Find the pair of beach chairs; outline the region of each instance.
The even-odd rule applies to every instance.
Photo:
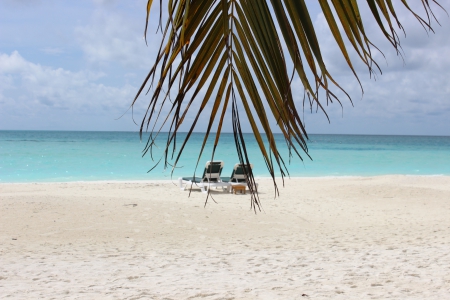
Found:
[[[203,193],[207,193],[209,189],[214,187],[216,188],[221,187],[223,190],[230,191],[232,190],[233,186],[244,190],[247,185],[247,179],[243,168],[248,168],[252,169],[253,165],[251,164],[247,165],[239,164],[235,164],[232,173],[230,177],[222,177],[221,174],[223,169],[224,163],[223,161],[208,161],[205,166],[202,177],[180,177],[178,180],[180,189],[184,191],[188,185],[192,187],[194,185],[200,188]]]

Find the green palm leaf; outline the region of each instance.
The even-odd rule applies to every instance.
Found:
[[[216,132],[212,157],[218,144],[226,114],[227,108],[231,107],[233,128],[237,154],[241,163],[250,163],[241,127],[241,118],[245,118],[249,123],[273,181],[276,195],[278,191],[275,179],[275,169],[280,170],[282,178],[289,173],[277,147],[270,119],[274,118],[278,129],[282,133],[289,148],[289,155],[294,154],[302,160],[302,153],[308,155],[307,134],[291,91],[291,84],[294,74],[300,79],[311,106],[315,105],[326,114],[320,94],[325,94],[325,101],[340,101],[331,89],[343,90],[329,72],[323,59],[319,42],[305,0],[169,0],[167,4],[168,18],[164,27],[160,49],[154,64],[133,101],[134,105],[146,86],[152,91],[148,107],[139,131],[151,130],[151,134],[144,150],[144,155],[153,149],[156,137],[164,126],[170,127],[164,152],[165,167],[170,156],[174,157],[174,168],[178,162],[185,146],[206,107],[213,107],[208,113],[210,117],[203,142],[199,150],[199,160],[211,132]],[[364,2],[353,0],[318,0],[333,37],[349,68],[358,80],[343,35],[372,75],[374,66],[379,67],[373,59],[372,52],[375,47],[371,42],[364,28],[359,7]],[[400,45],[394,24],[403,30],[391,0],[366,0],[369,9],[382,33],[398,53]],[[431,30],[430,16],[434,17],[429,1],[439,5],[436,1],[421,0],[427,17],[423,18],[411,10],[406,0],[395,4],[405,6],[427,30]],[[195,116],[192,122],[188,124],[189,130],[179,149],[175,147],[177,134],[189,112]],[[252,171],[247,169],[251,194],[251,207],[255,210],[261,207]],[[147,2],[147,18],[145,34],[153,0]],[[161,116],[161,108],[167,104],[170,108],[168,114]],[[197,99],[202,89],[207,87],[202,99]],[[292,73],[287,69],[291,62],[294,68]],[[286,46],[288,52],[284,53],[282,44]],[[171,93],[176,95],[174,99],[170,98]],[[198,102],[200,106],[192,106]]]

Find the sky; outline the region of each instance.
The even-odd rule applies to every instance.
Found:
[[[156,34],[158,5],[155,1],[149,27],[148,47],[143,39],[146,11],[146,0],[88,0],[68,1],[46,0],[1,0],[0,5],[0,130],[83,130],[106,131],[137,131],[149,97],[141,97],[135,108],[133,117],[129,108],[137,91],[151,67],[160,42],[160,35]],[[406,39],[399,30],[403,52],[403,59],[387,44],[365,6],[361,5],[363,17],[367,16],[366,30],[369,37],[382,51],[385,57],[375,52],[375,57],[383,72],[373,78],[355,56],[353,61],[364,90],[363,96],[358,83],[346,65],[330,35],[324,18],[315,2],[310,1],[309,5],[325,61],[331,74],[351,96],[353,105],[345,98],[341,98],[343,106],[332,104],[326,107],[331,122],[321,113],[305,111],[304,115],[307,132],[325,134],[361,134],[450,135],[450,17],[436,6],[432,6],[440,24],[433,21],[432,26],[436,33],[427,33],[410,14],[400,7],[398,13],[406,32]],[[292,86],[300,111],[303,89],[297,79]],[[439,0],[442,6],[450,12],[450,0]],[[410,4],[423,16],[423,11],[416,0]],[[201,118],[197,131],[201,131],[209,118]],[[223,131],[232,132],[231,125],[227,123]],[[244,130],[249,132],[249,127],[245,125]],[[228,119],[232,116],[227,112]]]

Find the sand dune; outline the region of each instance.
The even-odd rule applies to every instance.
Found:
[[[250,209],[250,195],[233,195],[214,190],[208,204],[204,207],[205,196],[198,188],[189,195],[168,182],[0,184],[0,298],[15,299],[316,299],[450,299],[450,177],[382,176],[376,177],[320,178],[291,179],[286,181],[286,188],[280,188],[281,197],[275,199],[271,180],[258,179],[264,212],[255,214]]]

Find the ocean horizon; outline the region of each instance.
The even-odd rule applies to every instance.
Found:
[[[142,153],[148,134],[140,141],[138,132],[116,131],[66,131],[0,130],[0,183],[97,181],[175,180],[181,176],[193,176],[204,133],[193,133],[173,174],[171,165],[164,166],[162,151],[167,135],[161,132],[153,155],[154,161],[148,154],[142,157]],[[323,134],[309,134],[308,152],[312,159],[300,151],[303,161],[294,155],[289,162],[288,149],[281,134],[276,134],[279,150],[285,161],[291,177],[359,176],[396,175],[450,175],[450,136],[381,135]],[[225,164],[223,175],[230,176],[234,164],[238,162],[234,141],[233,133],[222,133],[214,160],[222,160]],[[251,133],[245,133],[246,145],[256,178],[270,176],[258,147]],[[197,167],[196,176],[201,176],[206,161],[210,160],[214,135],[209,140]],[[180,133],[177,138],[177,149],[181,146],[181,142],[186,133]],[[282,176],[278,170],[275,176]],[[161,163],[155,165],[161,157]]]

